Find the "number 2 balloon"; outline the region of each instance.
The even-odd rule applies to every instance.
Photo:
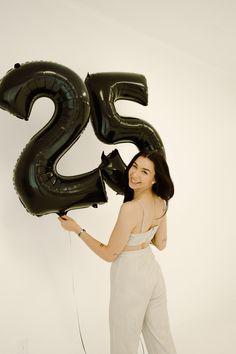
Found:
[[[16,190],[22,203],[29,212],[38,216],[54,212],[59,214],[63,214],[70,209],[80,208],[107,201],[105,186],[99,168],[83,174],[71,177],[63,177],[57,173],[56,164],[62,156],[80,136],[88,123],[90,111],[89,99],[86,87],[78,75],[71,70],[61,65],[49,62],[32,62],[21,65],[16,64],[14,69],[10,70],[0,82],[0,107],[8,111],[19,118],[28,120],[34,101],[40,97],[48,97],[52,99],[55,105],[55,111],[50,121],[31,139],[22,152],[16,164],[14,172],[14,182]]]

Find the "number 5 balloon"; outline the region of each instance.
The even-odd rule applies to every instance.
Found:
[[[112,72],[114,73],[104,73],[88,74],[85,81],[91,100],[91,119],[95,133],[99,140],[107,144],[116,144],[128,142],[135,144],[139,150],[160,150],[165,157],[165,150],[161,139],[159,135],[152,125],[142,119],[131,117],[123,117],[118,114],[115,108],[115,102],[120,99],[133,101],[143,105],[147,105],[148,97],[146,78],[142,75],[133,73]],[[119,194],[124,194],[123,175],[126,167],[117,150],[114,150],[110,155],[101,157],[103,161],[101,168],[103,176],[108,185]]]
[[[28,120],[34,101],[40,97],[48,97],[52,99],[55,105],[55,111],[50,121],[31,139],[22,152],[16,164],[14,172],[14,182],[16,190],[22,203],[29,212],[38,216],[54,212],[59,214],[63,214],[71,209],[86,207],[106,202],[107,196],[99,167],[84,174],[69,177],[58,175],[56,168],[57,162],[62,156],[77,140],[88,123],[90,111],[89,99],[86,87],[78,75],[68,68],[61,65],[49,62],[31,62],[22,65],[18,64],[6,74],[0,82],[0,107],[6,110],[19,118]]]

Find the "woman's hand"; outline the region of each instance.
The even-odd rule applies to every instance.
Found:
[[[61,223],[61,225],[64,229],[68,231],[72,231],[76,233],[80,233],[78,232],[82,229],[81,228],[76,221],[72,218],[66,215],[62,215],[64,216],[58,217],[58,219]]]

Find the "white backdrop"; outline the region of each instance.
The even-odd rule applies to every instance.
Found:
[[[141,73],[147,78],[149,93],[149,105],[145,107],[129,102],[119,102],[116,106],[120,114],[144,119],[153,125],[163,140],[176,192],[170,203],[168,215],[168,246],[164,251],[153,250],[163,270],[167,286],[169,316],[178,354],[234,354],[236,345],[235,334],[236,325],[235,294],[235,226],[233,220],[235,196],[234,182],[236,178],[234,153],[235,149],[235,81],[214,68],[185,53],[146,35],[106,16],[81,1],[34,1],[22,0],[19,4],[11,0],[1,2],[1,15],[0,29],[2,37],[0,78],[16,63],[37,60],[50,60],[69,67],[85,79],[87,72],[120,71]],[[88,354],[109,354],[108,304],[109,300],[109,273],[110,265],[96,256],[74,235],[70,236],[60,228],[56,215],[52,214],[38,218],[27,213],[18,199],[12,183],[13,170],[18,156],[28,141],[50,118],[53,113],[53,104],[49,99],[43,98],[36,102],[28,122],[19,119],[0,109],[1,133],[0,144],[1,182],[0,187],[1,199],[0,270],[1,291],[0,296],[0,352],[6,354],[68,354],[83,353],[76,320],[76,305],[79,312],[81,328]],[[117,147],[126,164],[138,149],[133,144],[104,145],[97,140],[89,124],[81,138],[67,153],[58,164],[58,171],[65,175],[78,174],[93,169],[99,164],[102,151],[108,153]],[[68,213],[96,238],[103,242],[107,241],[113,228],[122,199],[107,187],[109,202],[97,209],[89,208]],[[75,280],[75,300],[72,285],[72,276]]]

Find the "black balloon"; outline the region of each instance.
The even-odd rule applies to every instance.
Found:
[[[102,157],[102,162],[100,166],[102,173],[102,175],[105,181],[113,190],[117,192],[117,194],[124,194],[125,184],[124,178],[124,174],[126,167],[126,166],[121,157],[117,149],[116,149],[106,156],[103,152]]]
[[[107,197],[100,169],[97,168],[89,172],[74,176],[62,176],[57,173],[56,166],[58,161],[63,155],[78,139],[88,123],[90,111],[90,102],[85,84],[76,73],[64,66],[54,63],[41,61],[22,64],[18,64],[5,75],[0,82],[0,107],[6,110],[19,118],[28,120],[34,101],[40,97],[48,97],[52,99],[55,105],[55,111],[50,121],[31,139],[22,152],[16,164],[14,172],[14,182],[16,190],[22,203],[29,212],[38,216],[54,212],[62,215],[69,210],[107,202]]]
[[[149,150],[160,150],[165,157],[164,147],[161,139],[159,135],[152,125],[141,119],[137,118],[120,116],[115,109],[115,102],[120,99],[134,101],[143,105],[147,105],[148,99],[148,93],[146,80],[143,75],[132,73],[126,73],[112,72],[110,73],[104,73],[88,74],[85,81],[89,93],[91,106],[91,119],[95,133],[98,139],[107,144],[130,143],[135,144],[140,151]],[[120,194],[124,194],[124,188],[122,176],[126,167],[116,149],[116,152],[108,156],[106,160],[103,154],[103,163],[101,167],[104,178],[111,188]]]

